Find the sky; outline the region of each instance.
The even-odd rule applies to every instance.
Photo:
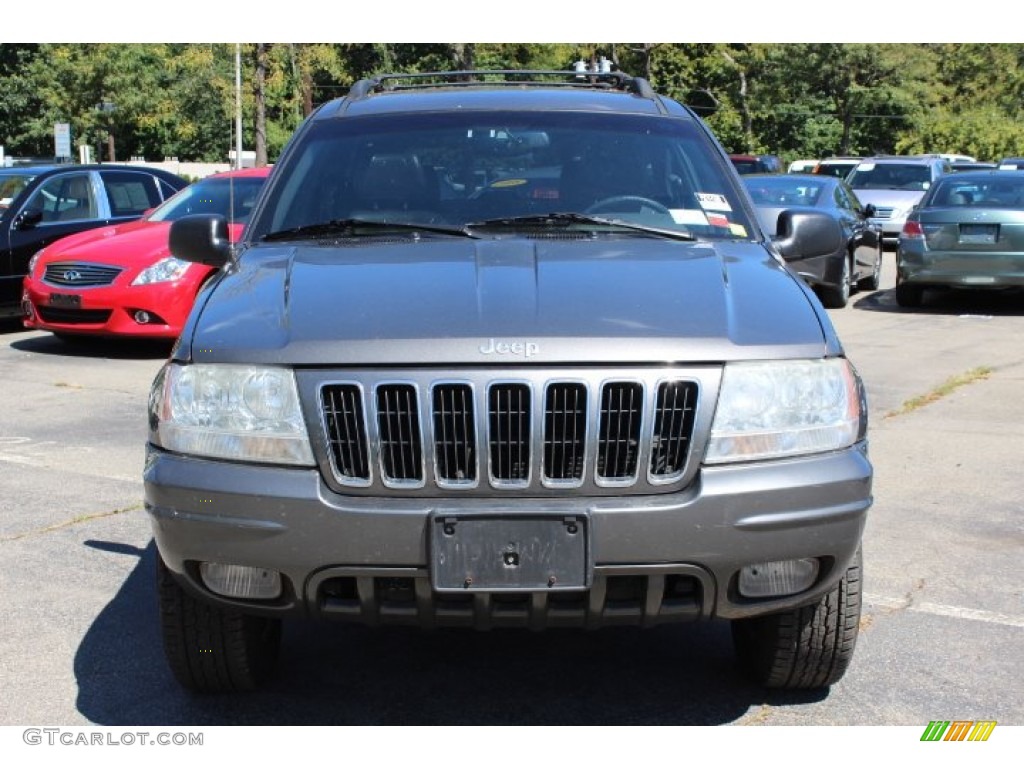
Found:
[[[282,4],[212,3],[207,0],[182,0],[154,6],[126,0],[106,0],[99,6],[83,6],[79,0],[52,0],[47,3],[47,24],[39,25],[38,12],[30,2],[4,9],[3,36],[8,42],[250,42],[259,39],[275,42],[535,42],[634,41],[663,42],[1020,42],[1016,25],[990,23],[1014,7],[990,0],[977,0],[971,4],[971,17],[986,23],[963,24],[963,6],[936,0],[927,4],[905,2],[877,11],[875,6],[807,0],[736,0],[723,4],[693,0],[676,1],[580,0],[508,0],[498,3],[481,0],[443,0],[433,3],[377,3],[292,0]]]

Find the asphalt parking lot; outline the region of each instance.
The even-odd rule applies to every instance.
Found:
[[[280,674],[267,690],[241,697],[192,697],[180,691],[163,662],[152,577],[155,555],[141,502],[147,387],[168,349],[161,347],[101,344],[70,348],[47,333],[27,332],[9,324],[0,331],[0,554],[3,564],[0,592],[7,618],[0,625],[0,724],[103,725],[107,726],[508,724],[543,725],[925,725],[933,719],[996,720],[1002,725],[1024,725],[1024,590],[1017,578],[1024,551],[1024,396],[1024,294],[954,294],[931,301],[918,312],[899,311],[894,301],[891,252],[887,254],[882,290],[855,295],[847,308],[830,312],[841,336],[867,383],[871,416],[871,456],[876,468],[875,501],[864,542],[866,601],[855,660],[846,677],[826,694],[770,694],[744,683],[733,667],[728,626],[722,623],[584,633],[426,633],[295,622],[287,625]]]

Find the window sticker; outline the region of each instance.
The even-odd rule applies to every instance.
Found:
[[[527,179],[511,178],[508,179],[504,179],[493,182],[490,186],[493,189],[507,188],[519,186],[527,184]]]
[[[731,207],[725,196],[720,194],[704,193],[694,193],[701,207],[706,210],[721,211],[727,211],[731,212]]]
[[[669,209],[673,220],[676,224],[704,226],[708,226],[708,219],[703,211],[694,209]]]
[[[730,223],[729,226],[730,231],[734,236],[741,237],[747,237],[747,232],[744,226],[740,224],[736,223]]]
[[[716,213],[708,213],[707,218],[708,222],[711,226],[728,228],[730,225],[729,219],[724,215]]]
[[[857,172],[869,172],[875,170],[875,163],[862,163],[855,167]]]

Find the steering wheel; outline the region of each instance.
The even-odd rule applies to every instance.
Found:
[[[650,198],[636,195],[620,195],[602,199],[589,206],[584,212],[589,214],[598,213],[622,209],[617,206],[622,203],[633,203],[640,211],[645,208],[671,216],[670,210],[663,204]]]

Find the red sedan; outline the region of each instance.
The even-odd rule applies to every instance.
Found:
[[[170,222],[193,213],[214,213],[228,217],[232,239],[238,238],[270,169],[266,167],[215,174],[188,186],[141,219],[128,223],[95,229],[65,237],[38,252],[30,262],[22,293],[23,320],[25,327],[50,331],[63,338],[72,339],[88,336],[116,336],[175,339],[180,333],[197,294],[216,269],[174,258],[168,248]]]

